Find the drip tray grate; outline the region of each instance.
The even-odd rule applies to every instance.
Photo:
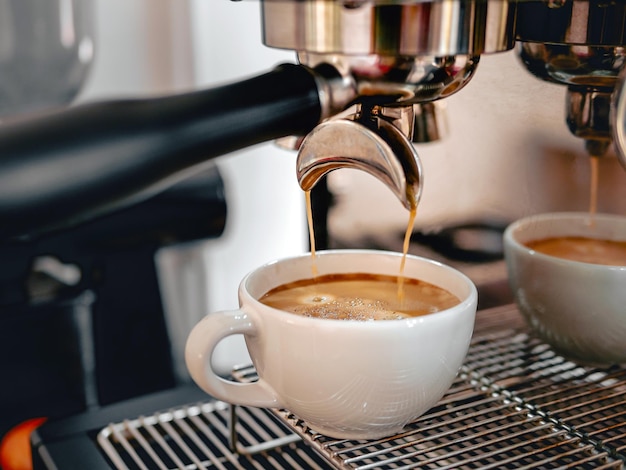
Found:
[[[626,369],[622,367],[603,369],[584,366],[566,360],[530,334],[514,305],[479,311],[472,343],[464,365],[452,387],[435,407],[405,428],[403,433],[380,440],[362,441],[335,440],[310,431],[303,422],[289,412],[230,406],[218,401],[186,406],[110,425],[100,431],[97,438],[100,447],[114,467],[121,469],[299,469],[478,469],[529,468],[623,469],[626,461]],[[234,378],[243,382],[256,380],[255,369],[248,367],[233,371]]]

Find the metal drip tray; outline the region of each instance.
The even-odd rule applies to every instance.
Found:
[[[422,469],[557,468],[622,469],[626,460],[626,367],[603,369],[584,366],[566,360],[530,334],[515,307],[506,306],[479,312],[472,344],[464,365],[452,387],[437,405],[398,435],[379,440],[365,441],[336,440],[310,431],[303,422],[288,412],[230,406],[216,401],[188,406],[110,425],[100,431],[96,440],[114,467],[122,469],[221,469],[254,468]],[[232,373],[239,381],[250,381],[256,378],[254,368],[243,368]]]

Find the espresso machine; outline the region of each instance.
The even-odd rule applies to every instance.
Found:
[[[167,243],[222,236],[227,212],[219,173],[211,163],[230,153],[271,140],[294,151],[294,176],[302,189],[312,191],[316,234],[325,248],[331,229],[334,169],[357,169],[379,181],[403,216],[407,209],[429,204],[429,174],[428,149],[451,142],[440,123],[454,117],[451,108],[458,96],[469,96],[482,62],[493,56],[516,54],[520,73],[531,79],[533,75],[567,93],[562,101],[549,104],[560,109],[562,124],[589,156],[624,161],[622,95],[625,4],[617,1],[589,0],[246,0],[259,5],[263,45],[295,52],[295,63],[283,64],[253,77],[212,88],[160,97],[80,103],[61,110],[12,110],[0,126],[0,240],[19,265],[42,253],[55,253],[92,273],[68,292],[80,298],[78,311],[92,313],[91,305],[106,297],[99,282],[102,273],[123,272],[136,265],[127,255],[141,251],[147,267],[157,248]],[[213,402],[189,384],[179,388],[172,371],[168,340],[156,297],[151,311],[161,340],[152,354],[165,371],[159,383],[147,383],[140,377],[132,384],[109,390],[105,402],[94,401],[93,387],[112,379],[99,373],[98,359],[107,364],[106,349],[86,361],[83,349],[71,356],[90,381],[78,381],[78,400],[32,435],[35,468],[76,468],[78,455],[87,458],[82,468],[231,468],[274,465],[278,468],[352,468],[336,454],[341,445],[310,435],[288,414],[270,418],[245,410],[238,420],[256,422],[238,444],[227,428],[229,421],[234,429],[237,417],[222,404]],[[483,406],[489,397],[511,397],[488,376],[481,353],[476,353],[461,374],[446,405],[458,414],[446,418],[452,423],[464,414],[462,402]],[[591,439],[553,417],[538,415],[570,440],[571,464],[600,462],[608,468],[620,468],[625,452],[600,438]],[[477,330],[479,340],[505,348],[512,344],[497,327],[518,327],[515,318],[494,301],[497,315]],[[529,434],[517,431],[509,435],[530,462],[543,428],[530,419]],[[548,353],[535,343],[519,346],[525,362]],[[138,319],[133,330],[124,330],[131,343],[144,326]],[[183,450],[177,458],[159,441],[165,439]],[[120,351],[110,366],[114,378],[125,352]],[[449,464],[461,468],[454,451],[444,456]],[[245,381],[254,373],[244,368],[233,373]],[[156,421],[159,429],[150,431],[133,427]],[[218,436],[209,443],[198,441],[200,433]],[[94,349],[75,332],[80,348]],[[89,44],[74,53],[89,58]],[[156,275],[128,271],[133,279]],[[449,440],[435,445],[436,449],[453,447]],[[506,368],[522,377],[527,369]],[[372,453],[380,455],[388,445],[384,443]],[[112,291],[112,299],[131,295]],[[618,371],[608,381],[624,380]],[[152,451],[148,440],[157,442],[158,451]],[[131,318],[119,309],[116,318]],[[199,211],[184,215],[182,207]],[[14,421],[29,416],[17,412]],[[205,453],[192,458],[194,448]],[[29,264],[19,272],[31,273]],[[492,437],[487,426],[482,435]],[[154,283],[145,290],[155,292]]]

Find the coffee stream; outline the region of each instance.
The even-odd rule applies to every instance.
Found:
[[[413,225],[416,218],[417,211],[417,207],[415,204],[410,210],[408,223],[404,238],[402,256],[397,279],[398,289],[398,299],[401,306],[404,298],[404,281],[405,279],[404,272],[406,261],[406,257],[409,249],[411,236],[413,229]],[[312,275],[315,279],[318,275],[318,271],[316,261],[316,256],[314,230],[312,212],[310,191],[305,191],[306,208],[308,225],[312,265]]]
[[[590,156],[590,203],[589,207],[590,219],[590,225],[594,226],[594,218],[597,211],[597,201],[598,183],[599,161],[600,157],[596,156]]]
[[[313,222],[311,202],[311,195],[310,191],[305,191],[306,205],[307,219],[309,231],[310,249],[311,253],[312,267],[312,274],[313,278],[317,277],[318,273],[316,261],[316,257],[315,240]]]
[[[403,251],[398,278],[398,297],[401,305],[403,304],[404,296],[404,279],[405,281],[404,271],[406,262],[406,258],[410,244],[411,235],[413,230],[413,226],[417,213],[417,207],[413,206],[410,211],[408,224],[405,233],[403,244]]]

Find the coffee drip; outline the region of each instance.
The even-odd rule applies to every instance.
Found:
[[[310,191],[327,173],[340,168],[350,168],[366,171],[387,185],[407,209],[411,210],[417,206],[422,190],[422,167],[416,151],[408,138],[397,127],[384,117],[382,110],[378,107],[367,108],[361,104],[359,112],[340,119],[332,119],[317,126],[304,140],[299,148],[296,164],[298,181],[303,191]],[[412,120],[412,111],[402,115]]]

